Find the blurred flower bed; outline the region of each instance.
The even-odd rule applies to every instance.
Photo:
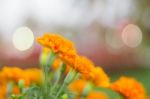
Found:
[[[93,62],[84,56],[79,55],[76,50],[73,43],[59,35],[50,33],[46,33],[44,36],[37,38],[37,42],[43,46],[43,50],[40,56],[40,65],[39,69],[31,69],[33,68],[25,69],[21,69],[18,67],[3,67],[0,73],[0,99],[56,99],[149,99],[146,91],[142,83],[138,81],[134,78],[125,76],[118,77],[118,79],[112,82],[113,77],[109,77],[105,71],[100,66],[96,66]]]

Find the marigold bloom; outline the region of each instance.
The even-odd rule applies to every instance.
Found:
[[[101,67],[94,67],[94,64],[87,58],[82,56],[78,56],[75,61],[75,63],[74,68],[81,73],[81,74],[85,79],[93,81],[95,85],[96,84],[98,86],[104,87],[108,87],[110,82],[109,78],[106,73],[105,73]]]
[[[7,84],[2,84],[4,85],[0,85],[0,99],[6,99],[7,93]],[[16,95],[20,93],[20,91],[19,87],[15,85],[12,90],[13,94],[17,94]]]
[[[0,99],[6,99],[6,92],[7,90],[6,85],[0,85]]]
[[[103,87],[108,87],[110,84],[110,80],[108,76],[104,71],[102,68],[97,66],[97,68],[96,66],[93,70],[93,73],[94,77],[92,79],[94,83],[98,86]]]
[[[81,72],[81,74],[85,79],[89,79],[90,81],[91,77],[92,79],[94,75],[93,74],[94,64],[87,58],[82,56],[78,56],[75,61],[75,63],[73,67],[76,69],[74,70],[77,70],[80,74]]]
[[[87,83],[88,82],[84,79],[79,79],[74,81],[69,85],[69,89],[74,92],[78,93],[78,96],[80,93],[81,95],[84,88]]]
[[[74,46],[73,45],[70,41],[65,39],[61,36],[56,34],[49,34],[51,33],[47,34],[49,33],[45,34],[43,35],[45,36],[37,38],[37,41],[44,46],[49,48],[53,50],[51,51],[58,52],[66,52],[72,50],[74,50]]]
[[[75,59],[76,55],[76,51],[73,44],[68,40],[64,39],[62,36],[55,34],[47,34],[49,33],[45,34],[43,35],[45,36],[37,38],[37,41],[42,45],[45,47],[46,47],[50,48],[53,52],[58,53],[58,56],[63,60],[67,62],[68,62],[68,64],[72,65]]]
[[[55,70],[57,70],[60,66],[62,64],[62,60],[58,58],[56,58],[53,63],[52,65],[52,69]],[[71,67],[70,66],[66,64],[66,68],[65,73],[68,73]]]
[[[17,94],[16,95],[20,93],[20,90],[18,86],[14,86],[13,89],[13,94]]]
[[[122,94],[125,98],[126,99],[147,99],[145,98],[146,94],[145,96],[145,91],[142,85],[133,78],[123,77],[120,78],[120,79],[113,83],[112,83],[110,87],[114,90]]]
[[[25,85],[28,86],[33,82],[36,83],[40,83],[41,81],[42,74],[41,70],[37,69],[28,69],[24,70],[16,67],[4,67],[0,72],[0,78],[4,80],[0,80],[0,84],[4,84],[9,82],[12,81],[16,82],[16,84],[19,80],[23,80],[25,81]]]
[[[103,93],[105,92],[92,91],[93,92],[90,92],[86,98],[87,99],[109,99],[107,95],[108,94]]]
[[[20,91],[18,87],[16,86],[19,80],[24,80],[25,84],[25,86],[30,86],[31,83],[41,83],[41,80],[42,74],[41,70],[33,68],[31,69],[26,69],[24,70],[17,67],[3,67],[3,68],[0,72],[0,80],[1,78],[0,83],[0,99],[6,99],[7,89],[7,84],[12,81],[16,84],[13,89],[13,93],[15,94],[19,94]]]
[[[17,81],[20,79],[20,74],[21,76],[23,71],[20,69],[16,67],[12,68],[8,67],[4,67],[1,71],[1,78],[3,78],[3,80],[1,80],[1,84],[3,82],[14,81],[12,80]]]
[[[82,99],[80,98],[85,87],[87,83],[87,80],[83,79],[79,79],[74,81],[69,85],[69,89],[77,94],[77,99]],[[91,91],[85,99],[108,99],[108,96],[104,93],[103,92]]]
[[[30,83],[27,85],[30,85],[31,83],[35,83],[40,84],[42,79],[42,71],[39,69],[33,68],[28,69],[24,70],[25,74],[25,78],[27,78],[28,79]],[[26,80],[25,79],[25,81],[26,81]]]
[[[63,61],[59,58],[56,58],[53,63],[52,65],[52,69],[55,70],[57,70],[62,62]]]
[[[47,55],[52,51],[48,48],[46,47],[45,46],[42,50],[42,54],[43,53]]]

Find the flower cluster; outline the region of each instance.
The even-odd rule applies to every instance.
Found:
[[[37,84],[41,83],[41,70],[33,68],[34,69],[26,69],[24,70],[17,67],[10,67],[4,66],[2,70],[0,72],[0,80],[1,78],[0,83],[0,99],[4,99],[6,98],[6,94],[8,90],[7,89],[8,84],[12,82],[13,84],[14,82],[13,92],[14,94],[18,94],[20,92],[18,87],[17,84],[20,81],[18,80],[23,80],[25,84],[26,87],[30,86],[33,83],[37,83]]]
[[[75,49],[73,44],[69,41],[60,36],[60,35],[47,33],[46,35],[45,33],[43,37],[41,37],[37,38],[37,41],[42,45],[45,47],[49,48],[51,50],[56,53],[57,53],[58,57],[64,61],[65,63],[69,65],[83,76],[85,79],[93,81],[96,85],[101,86],[103,86],[108,87],[109,85],[109,78],[106,73],[102,70],[103,69],[99,67],[95,67],[93,63],[94,62],[91,62],[88,58],[78,55]],[[97,77],[99,74],[99,79],[97,79]]]
[[[142,83],[137,82],[134,78],[122,77],[120,79],[113,83],[112,83],[110,87],[114,90],[120,93],[125,96],[126,99],[146,99],[145,91],[142,85],[140,84]]]
[[[6,99],[6,97],[9,99],[147,99],[145,90],[141,83],[134,79],[135,78],[122,77],[118,80],[114,82],[110,82],[110,78],[100,66],[96,66],[91,60],[84,56],[79,55],[76,50],[72,42],[66,39],[61,36],[56,34],[47,33],[40,37],[37,38],[37,42],[43,46],[41,55],[40,56],[40,69],[21,69],[17,67],[4,67],[0,72],[0,99]],[[13,88],[12,84],[13,82]]]
[[[92,82],[95,86],[100,87],[108,88],[120,93],[126,99],[146,99],[145,97],[145,93],[144,89],[140,83],[139,83],[135,80],[131,78],[126,78],[124,77],[117,81],[111,84],[108,75],[104,72],[102,68],[98,66],[95,66],[93,62],[92,62],[87,58],[83,56],[78,55],[76,50],[75,49],[74,45],[70,41],[65,39],[61,36],[56,34],[47,33],[43,36],[36,39],[39,43],[53,52],[57,54],[58,58],[61,59],[60,61],[64,62],[68,66],[73,69],[77,72],[81,74],[81,75],[80,79],[74,81],[70,84],[69,88],[79,94],[81,94],[84,90],[86,86],[87,82]],[[93,93],[89,93],[87,96],[87,99],[99,99],[103,97],[103,99],[107,99],[108,98],[106,94],[96,92],[94,91]],[[57,61],[56,64],[58,64]],[[57,67],[57,65],[54,66]],[[77,96],[80,97],[80,95]],[[97,98],[98,97],[100,98]]]

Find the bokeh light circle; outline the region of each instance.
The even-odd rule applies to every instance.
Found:
[[[142,33],[141,29],[137,26],[133,24],[130,24],[128,25],[123,29],[122,34],[122,39],[125,45],[127,45],[129,47],[134,48],[138,46],[138,44],[139,46],[142,41]]]
[[[11,40],[13,40],[13,44],[15,47],[17,49],[21,51],[23,51],[27,50],[31,48],[34,42],[34,36],[32,31],[27,27],[21,27],[19,28],[15,31],[13,35],[13,39]]]

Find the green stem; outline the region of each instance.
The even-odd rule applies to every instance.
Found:
[[[45,94],[44,97],[46,97],[47,99],[49,91],[47,90],[49,90],[48,86],[49,80],[48,82],[48,77],[49,71],[52,65],[54,60],[55,60],[56,56],[56,54],[52,52],[51,52],[49,56],[47,61],[46,66],[44,66],[43,70],[44,68],[44,86],[45,92],[44,90]]]
[[[63,84],[60,88],[54,99],[58,99],[57,98],[65,88],[72,80],[73,82],[73,78],[74,79],[77,72],[73,69],[71,69],[65,78]]]
[[[56,80],[53,87],[51,88],[51,92],[55,89],[59,82],[61,78],[61,76],[64,72],[66,68],[66,65],[63,63],[61,63],[59,69],[56,73],[56,77],[57,75]]]
[[[80,77],[80,73],[77,72],[74,78],[74,80],[76,80]]]
[[[88,82],[84,88],[84,89],[82,93],[81,99],[85,99],[85,98],[91,90],[92,90],[93,86],[91,82]]]
[[[54,99],[58,99],[57,98],[61,93],[65,87],[66,85],[66,83],[63,83],[63,84],[56,95]]]

